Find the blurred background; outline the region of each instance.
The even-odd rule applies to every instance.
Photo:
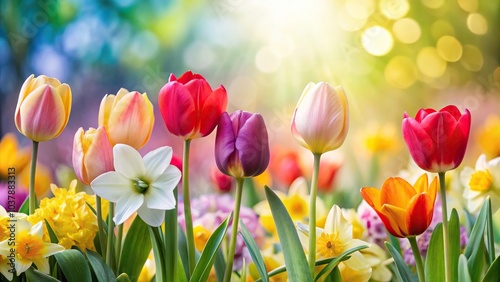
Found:
[[[50,169],[54,177],[60,169],[71,165],[72,138],[79,127],[96,127],[99,104],[104,94],[114,94],[122,87],[147,93],[155,107],[156,121],[151,141],[142,149],[143,153],[162,145],[172,146],[176,155],[182,154],[181,139],[170,136],[162,120],[156,103],[159,89],[167,82],[170,72],[178,76],[188,70],[203,75],[214,88],[221,84],[227,88],[229,97],[228,112],[240,109],[263,114],[267,124],[273,152],[293,151],[299,158],[305,172],[313,158],[296,143],[290,132],[290,123],[296,103],[307,82],[326,81],[334,85],[342,85],[348,96],[351,113],[351,126],[345,145],[336,152],[326,154],[324,158],[340,168],[332,173],[331,189],[351,191],[356,195],[352,203],[357,201],[359,188],[363,186],[379,187],[385,178],[397,174],[408,166],[409,156],[401,134],[401,122],[404,111],[413,117],[419,108],[441,108],[451,103],[470,110],[473,118],[472,133],[464,165],[472,166],[480,153],[500,142],[500,122],[494,118],[500,116],[500,2],[488,0],[325,0],[314,1],[256,0],[161,1],[117,0],[40,0],[28,1],[0,0],[0,136],[11,132],[17,135],[22,146],[30,146],[30,142],[17,132],[13,120],[18,94],[24,80],[31,74],[52,76],[70,85],[73,93],[73,107],[68,127],[58,139],[41,144],[40,161]],[[195,140],[192,144],[193,178],[200,194],[207,190],[207,180],[215,163],[212,157],[214,133],[207,138]],[[275,180],[271,172],[266,181],[278,187],[284,185]],[[488,131],[497,133],[483,138]],[[495,156],[495,148],[488,156]]]

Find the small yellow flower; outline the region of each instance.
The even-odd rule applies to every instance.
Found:
[[[474,191],[481,192],[486,192],[491,188],[492,182],[492,177],[489,171],[487,170],[479,170],[472,173],[470,178],[469,185],[470,189]]]
[[[483,127],[479,131],[477,136],[479,145],[481,149],[485,152],[488,157],[493,158],[500,156],[500,142],[497,141],[500,140],[500,117],[496,116],[489,116],[485,122]]]
[[[482,154],[478,159],[476,163],[475,169],[468,167],[463,169],[460,175],[462,183],[465,187],[463,195],[467,202],[467,208],[472,214],[477,214],[482,206],[487,197],[490,197],[492,206],[492,212],[494,213],[500,209],[500,156],[488,161],[487,162],[486,155]]]
[[[396,128],[392,124],[388,124],[383,126],[369,126],[364,138],[364,144],[368,151],[372,153],[390,152],[398,150],[399,145],[397,137]]]
[[[49,268],[48,257],[54,254],[64,251],[64,247],[57,244],[47,243],[43,240],[43,222],[40,222],[32,226],[27,220],[19,220],[16,222],[15,235],[15,251],[16,255],[15,262],[15,267],[17,276],[25,271],[34,263],[39,271],[45,273],[49,273]],[[10,255],[13,248],[9,243],[9,239],[0,242],[0,255],[6,257]]]
[[[211,232],[200,225],[196,225],[193,230],[196,249],[201,252],[204,248],[206,244],[212,233]]]

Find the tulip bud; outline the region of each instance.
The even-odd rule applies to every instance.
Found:
[[[264,172],[268,165],[270,156],[268,141],[268,136],[264,120],[260,114],[253,114],[239,110],[230,115],[225,112],[222,115],[218,125],[215,143],[215,153],[216,163],[220,171],[228,175],[239,178],[256,176]]]
[[[99,126],[104,126],[108,133],[111,144],[115,145],[119,143],[129,145],[138,150],[147,143],[151,135],[154,123],[153,106],[149,100],[146,93],[141,94],[136,91],[130,92],[122,87],[116,95],[106,95],[101,102],[99,112]]]
[[[416,164],[424,170],[431,172],[443,172],[454,169],[460,165],[464,157],[469,135],[471,119],[470,112],[466,109],[463,115],[455,105],[449,105],[438,112],[433,109],[420,109],[417,113],[415,118],[411,118],[405,112],[402,126],[403,136],[412,157]]]
[[[83,128],[79,128],[75,135],[74,139],[72,159],[74,169],[77,176],[82,182],[88,185],[98,176],[106,172],[114,170],[113,157],[113,150],[108,138],[108,137],[105,127],[101,126],[96,129],[92,128],[84,132]]]
[[[210,179],[214,186],[216,191],[218,191],[222,193],[226,193],[231,191],[233,185],[234,179],[231,177],[223,173],[219,170],[216,168],[214,166],[210,173]]]
[[[340,86],[334,87],[324,81],[317,84],[309,83],[304,90],[297,105],[293,116],[291,129],[293,135],[300,144],[310,150],[312,153],[319,154],[339,148],[345,140],[348,130],[349,120],[347,99],[343,90]]]
[[[205,79],[200,75],[188,71],[177,79],[172,73],[170,76],[169,82],[163,86],[159,93],[158,102],[161,114],[169,132],[177,136],[182,137],[187,140],[199,137],[203,137],[211,133],[218,123],[221,115],[225,110],[227,105],[227,94],[225,88],[221,85],[213,91]]]
[[[52,140],[61,134],[68,122],[71,109],[72,96],[70,87],[66,84],[61,84],[59,80],[42,75],[35,78],[32,74],[25,81],[21,89],[15,113],[15,123],[18,130],[29,139],[38,142]]]

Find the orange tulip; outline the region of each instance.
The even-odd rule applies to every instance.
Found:
[[[407,181],[399,177],[395,177],[389,178],[384,182],[381,190],[369,187],[362,188],[360,192],[365,201],[375,210],[382,220],[387,230],[393,235],[400,238],[416,236],[422,234],[429,226],[432,220],[435,200],[438,187],[436,176],[429,187],[428,182],[427,174],[423,174],[412,187]]]
[[[130,92],[122,87],[116,95],[106,95],[101,101],[98,120],[99,126],[105,126],[108,133],[111,144],[115,145],[119,143],[129,145],[138,150],[147,143],[151,135],[154,123],[153,107],[146,94],[141,94],[136,91]]]
[[[25,81],[21,89],[15,113],[15,123],[18,130],[29,139],[38,142],[52,140],[61,134],[68,122],[71,109],[72,97],[70,87],[66,84],[62,84],[59,80],[42,75],[35,78],[32,74]]]

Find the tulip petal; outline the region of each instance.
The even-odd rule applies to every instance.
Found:
[[[432,113],[437,112],[433,109],[429,108],[425,109],[420,109],[417,113],[415,117],[415,120],[419,123],[428,115]],[[406,113],[405,114],[406,116]]]
[[[131,193],[131,183],[130,179],[125,178],[123,175],[117,172],[112,171],[103,174],[94,179],[91,183],[91,187],[97,195],[112,202],[117,202],[124,193]]]
[[[118,144],[113,147],[114,165],[116,172],[120,173],[126,176],[130,179],[134,179],[138,177],[146,174],[146,168],[143,160],[141,156],[137,150],[128,145],[122,144]]]
[[[125,194],[121,197],[119,199],[116,203],[115,211],[115,215],[113,219],[117,225],[121,224],[127,220],[131,215],[139,209],[144,202],[144,195],[139,193],[128,193],[130,194]]]
[[[428,177],[426,173],[423,173],[417,180],[413,186],[417,194],[422,193],[428,191]]]
[[[229,174],[227,170],[229,164],[231,160],[231,156],[235,153],[235,140],[236,138],[231,120],[226,111],[221,116],[219,123],[217,132],[216,136],[215,149],[216,163],[219,170],[226,174]]]
[[[211,133],[217,125],[220,119],[221,114],[225,111],[227,104],[227,94],[225,89],[222,85],[214,90],[211,94],[206,100],[201,110],[200,121],[200,127],[199,131],[201,136],[205,136]]]
[[[114,170],[113,163],[113,150],[106,131],[104,127],[100,127],[95,131],[92,142],[88,148],[83,158],[83,162],[85,169],[86,178],[90,182],[98,176],[105,172]]]
[[[418,195],[412,199],[408,204],[406,216],[407,235],[419,235],[425,231],[430,224],[432,220],[433,216],[434,204],[431,198],[427,193],[423,193]]]
[[[165,211],[163,210],[154,209],[148,208],[144,203],[137,211],[138,214],[141,219],[147,224],[154,227],[160,226],[163,222],[165,218]]]
[[[170,164],[173,154],[172,147],[164,146],[149,152],[143,158],[147,175],[152,176],[159,175],[163,173],[167,168]],[[155,181],[155,179],[151,179],[150,181]]]
[[[163,118],[169,132],[177,136],[187,136],[194,131],[196,124],[196,113],[195,102],[189,91],[179,82],[175,81],[166,84],[160,91],[158,98],[159,107]]]
[[[260,114],[255,114],[250,116],[240,128],[238,134],[235,144],[235,147],[239,154],[239,158],[241,162],[245,176],[256,176],[264,172],[268,165],[270,156],[268,140],[268,136],[264,120]]]
[[[406,208],[406,204],[411,200],[416,193],[414,188],[405,180],[399,177],[391,177],[386,180],[383,184],[381,191],[381,196],[380,200],[382,205],[387,204],[398,207],[404,209]]]
[[[83,128],[81,127],[80,127],[75,134],[73,145],[72,158],[72,162],[73,168],[77,177],[83,182],[88,185],[89,184],[87,180],[88,179],[86,171],[84,168],[84,164],[83,162],[84,156],[84,152],[82,143],[82,139],[84,132]]]
[[[365,187],[360,190],[360,193],[362,197],[374,210],[379,211],[380,211],[381,207],[380,194],[381,191],[378,189],[370,187]]]
[[[409,149],[411,155],[416,164],[421,168],[425,170],[430,171],[431,165],[431,161],[429,158],[433,153],[435,151],[434,144],[431,137],[429,135],[415,119],[411,118],[404,118],[402,125],[403,137]]]
[[[385,215],[385,218],[395,233],[390,233],[398,237],[405,237],[408,233],[406,222],[406,211],[403,209],[395,206],[384,204],[381,209],[381,213]],[[387,227],[386,222],[383,224]]]
[[[464,157],[467,145],[470,132],[471,123],[471,119],[470,112],[466,109],[466,113],[460,117],[454,131],[449,143],[446,149],[453,153],[448,153],[454,164],[454,168],[459,166],[462,161]]]

